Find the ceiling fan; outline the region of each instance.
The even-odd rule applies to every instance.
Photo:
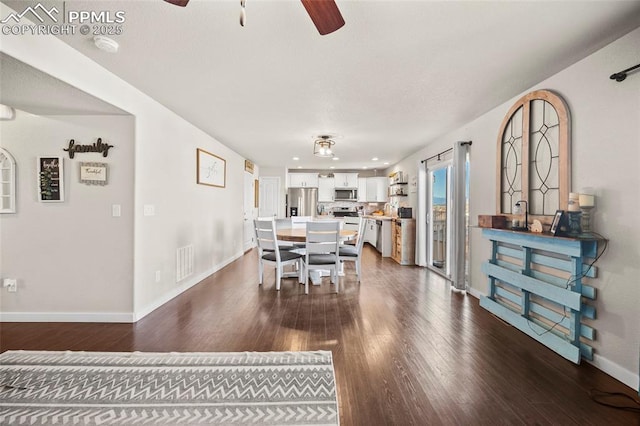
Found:
[[[321,35],[325,35],[334,32],[343,26],[345,22],[334,0],[301,0],[302,3],[314,24]],[[189,0],[163,0],[169,3],[182,7],[184,7],[188,4]],[[244,5],[245,1],[241,0],[241,25],[244,25]]]

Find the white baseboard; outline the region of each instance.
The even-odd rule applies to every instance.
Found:
[[[0,322],[74,322],[85,323],[89,322],[102,323],[133,323],[139,320],[167,302],[200,282],[204,279],[226,266],[232,262],[243,256],[244,252],[238,252],[232,257],[202,273],[187,280],[170,292],[165,294],[149,305],[142,310],[137,312],[0,312]]]
[[[466,290],[467,292],[467,293],[478,299],[479,299],[483,296],[485,296],[485,294],[478,290],[472,287],[470,287]]]
[[[594,353],[594,357],[593,361],[587,361],[594,366],[609,375],[633,389],[640,392],[640,379],[638,375],[611,361],[599,355]]]
[[[91,323],[130,323],[134,322],[134,317],[133,313],[121,312],[123,313],[103,312],[0,312],[0,322],[68,322]]]
[[[632,372],[602,356],[594,353],[594,360],[592,361],[585,360],[597,368],[636,391],[640,391],[640,379],[638,375]],[[470,294],[478,299],[487,295],[482,292],[472,287],[467,289],[467,293]]]
[[[173,290],[163,295],[151,303],[141,310],[137,311],[133,314],[134,320],[131,322],[136,322],[143,318],[158,308],[208,277],[244,255],[244,252],[239,252],[230,258],[195,276],[188,279]]]

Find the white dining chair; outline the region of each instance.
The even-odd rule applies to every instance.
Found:
[[[291,228],[296,229],[305,228],[307,223],[313,221],[313,216],[291,216],[290,221],[291,219]],[[294,248],[305,248],[305,242],[293,243]]]
[[[291,219],[291,227],[294,228],[303,228],[305,227],[307,222],[309,222],[313,220],[313,216],[291,216],[290,221]]]
[[[356,275],[359,283],[361,279],[361,260],[364,241],[364,233],[366,224],[365,220],[361,218],[358,228],[356,237],[357,239],[355,245],[339,245],[339,258],[341,262],[350,261],[355,262]]]
[[[275,225],[276,231],[280,229],[292,229],[292,221],[288,218],[284,219],[275,219]],[[286,241],[279,240],[278,245],[282,251],[284,249],[289,250],[295,248],[293,243]]]
[[[338,273],[340,264],[339,257],[340,222],[332,221],[313,221],[306,224],[306,252],[302,262],[305,287],[305,294],[308,294],[309,284],[309,272],[312,270],[330,270],[331,281],[336,287],[336,292],[339,292],[339,280]]]
[[[280,291],[281,281],[283,274],[283,269],[285,265],[298,265],[298,269],[302,270],[301,262],[302,260],[302,254],[283,249],[278,248],[278,243],[276,233],[275,221],[272,217],[270,220],[254,220],[254,227],[258,249],[258,261],[259,283],[261,286],[263,282],[264,268],[264,264],[271,264],[275,265],[276,273],[276,290]],[[299,282],[302,282],[302,278],[298,273]]]

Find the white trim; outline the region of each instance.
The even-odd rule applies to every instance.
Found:
[[[134,323],[141,319],[156,309],[208,277],[229,264],[243,256],[244,252],[238,252],[234,256],[202,273],[197,276],[193,277],[155,301],[142,310],[134,313],[126,312],[116,313],[118,312],[0,312],[0,322],[72,322],[85,323],[89,322],[102,323]]]
[[[132,322],[136,322],[179,295],[229,264],[243,256],[245,252],[241,251],[230,258],[195,276],[193,276],[170,292],[166,293],[142,309],[134,313]]]
[[[89,322],[104,323],[130,323],[134,322],[132,313],[123,312],[119,313],[115,312],[2,312],[0,315],[0,322],[72,322],[85,323]]]
[[[478,299],[482,298],[480,297],[487,295],[482,292],[470,286],[466,289],[466,290],[468,294],[469,294]]]
[[[593,361],[585,360],[586,361],[605,373],[611,376],[615,379],[630,387],[635,391],[638,391],[640,387],[640,378],[637,374],[602,356],[595,353]]]

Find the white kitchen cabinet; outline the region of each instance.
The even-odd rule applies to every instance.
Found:
[[[340,189],[345,188],[358,188],[358,173],[334,173],[334,177],[335,187]]]
[[[367,200],[367,178],[358,178],[358,196],[357,201],[360,202],[366,202]]]
[[[289,173],[289,187],[294,188],[298,187],[302,187],[317,188],[319,184],[319,179],[317,173]]]
[[[364,236],[364,241],[367,242],[375,247],[377,238],[377,234],[376,219],[366,219],[366,222]]]
[[[318,180],[318,202],[334,202],[335,189],[334,178],[324,177],[320,177]]]
[[[367,178],[358,178],[358,202],[388,202],[388,178],[384,177],[369,177]]]
[[[388,178],[384,177],[371,177],[366,179],[366,199],[363,201],[372,202],[388,202]]]

